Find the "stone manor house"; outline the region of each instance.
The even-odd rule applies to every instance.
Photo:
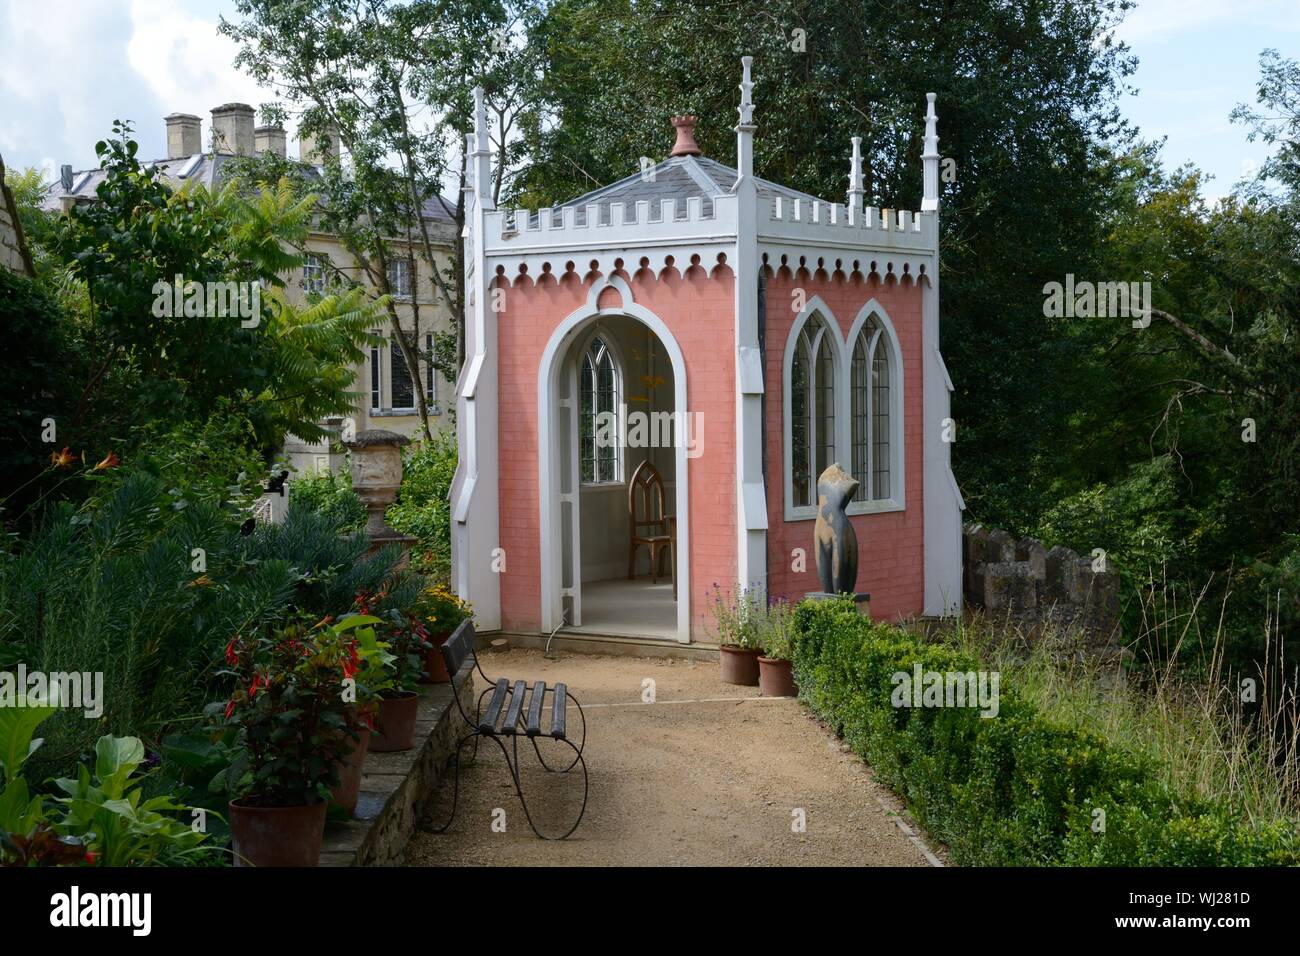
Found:
[[[406,332],[417,331],[416,347],[422,354],[416,369],[409,369],[384,317],[378,319],[376,329],[388,342],[370,350],[369,359],[356,369],[355,390],[368,392],[354,414],[355,429],[383,428],[413,437],[419,428],[411,379],[418,375],[425,386],[432,430],[451,430],[451,387],[422,356],[432,353],[434,333],[452,329],[451,313],[430,276],[422,274],[413,282],[408,259],[396,259],[390,264],[388,278],[396,299],[396,309]],[[222,181],[223,167],[236,157],[271,153],[287,159],[287,133],[280,125],[256,126],[253,107],[232,102],[211,110],[210,149],[202,148],[202,120],[195,114],[174,113],[165,117],[167,156],[150,163],[175,187],[195,181],[209,187]],[[300,300],[309,293],[325,293],[339,274],[365,282],[365,274],[335,235],[314,229],[307,239],[308,256],[298,276],[284,276],[289,292]],[[75,204],[92,202],[105,173],[99,169],[75,171],[65,166],[61,176],[50,188],[44,206],[52,211],[66,210]],[[339,467],[343,456],[328,442],[311,443],[286,435],[284,454],[299,473]],[[441,197],[427,203],[423,212],[441,266],[457,240],[454,204]],[[337,136],[303,137],[299,145],[299,161],[310,171],[340,154]],[[420,329],[413,330],[413,304],[419,304]],[[406,244],[398,238],[392,245],[399,254]],[[341,432],[343,418],[328,424]],[[416,249],[415,266],[424,266]]]

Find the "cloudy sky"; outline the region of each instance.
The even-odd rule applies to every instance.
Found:
[[[133,119],[144,156],[165,155],[163,116],[173,111],[202,115],[206,142],[210,108],[233,100],[257,105],[274,97],[231,67],[234,46],[214,31],[219,13],[234,19],[232,0],[0,0],[0,153],[10,167],[43,166],[52,171],[65,161],[78,169],[94,165],[93,143],[107,134],[113,117]],[[1139,93],[1124,100],[1125,111],[1148,138],[1167,137],[1165,156],[1171,166],[1190,160],[1215,177],[1207,190],[1212,197],[1222,194],[1264,156],[1262,145],[1246,143],[1244,130],[1229,123],[1228,114],[1236,103],[1253,99],[1259,54],[1264,47],[1278,48],[1284,56],[1300,56],[1300,0],[1140,0],[1120,32],[1142,61],[1133,82]]]

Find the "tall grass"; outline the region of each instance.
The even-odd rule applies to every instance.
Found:
[[[1183,607],[1170,587],[1151,587],[1139,594],[1141,629],[1126,645],[1126,660],[1104,662],[1081,648],[1075,636],[1052,631],[1030,636],[1009,621],[973,614],[947,638],[997,667],[1049,720],[1091,730],[1127,751],[1151,758],[1161,781],[1172,791],[1226,802],[1252,823],[1300,819],[1300,713],[1295,666],[1287,662],[1276,615],[1271,612],[1261,624],[1266,655],[1249,673],[1226,665],[1228,640],[1223,607],[1204,608],[1205,588]]]

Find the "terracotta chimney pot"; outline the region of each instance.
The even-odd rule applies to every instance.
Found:
[[[670,156],[692,155],[696,156],[701,155],[701,150],[695,139],[694,130],[699,117],[692,115],[671,116],[671,122],[676,129],[677,137]]]

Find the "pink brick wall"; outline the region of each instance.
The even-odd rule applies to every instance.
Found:
[[[797,600],[806,592],[819,590],[813,544],[814,519],[786,522],[784,516],[785,475],[782,446],[784,430],[781,384],[786,340],[797,315],[792,309],[793,289],[802,287],[808,299],[818,295],[832,312],[844,337],[863,305],[874,297],[887,313],[898,336],[904,364],[904,456],[906,511],[851,517],[859,542],[858,590],[870,592],[872,617],[887,619],[922,613],[924,604],[922,466],[922,428],[923,398],[921,352],[922,291],[916,284],[842,279],[841,274],[793,275],[787,270],[768,279],[766,289],[766,381],[769,395],[766,411],[767,425],[769,541],[769,593]],[[792,570],[794,548],[806,550],[806,571],[798,574]],[[847,471],[849,461],[840,461]]]
[[[704,638],[709,596],[715,583],[728,588],[736,574],[735,434],[734,335],[734,275],[722,266],[711,277],[696,265],[683,276],[673,269],[658,278],[644,270],[628,278],[635,303],[657,315],[671,331],[685,358],[689,411],[703,413],[704,454],[689,461],[692,628],[695,638]],[[501,583],[502,623],[506,630],[537,631],[540,625],[540,543],[539,538],[537,377],[544,348],[561,320],[585,303],[594,276],[580,281],[571,274],[559,282],[547,275],[536,284],[527,277],[507,287],[503,311],[498,317],[500,464],[500,546],[506,550],[507,562]],[[617,292],[608,289],[599,300],[602,307],[617,306]]]

